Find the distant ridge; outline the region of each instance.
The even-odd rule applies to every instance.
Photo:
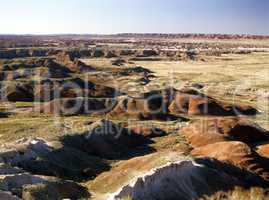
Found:
[[[261,35],[239,34],[214,34],[192,33],[180,33],[176,34],[172,33],[171,34],[167,33],[119,33],[117,34],[21,34],[23,35],[17,34],[0,34],[0,39],[11,39],[24,37],[25,38],[33,38],[38,39],[46,37],[47,38],[63,38],[70,39],[68,38],[79,39],[103,38],[156,38],[177,39],[185,38],[196,39],[269,39],[269,35]]]

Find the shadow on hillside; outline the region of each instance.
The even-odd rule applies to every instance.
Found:
[[[62,144],[57,148],[48,146],[41,139],[34,143],[32,143],[21,149],[19,148],[15,150],[3,153],[0,156],[4,161],[6,163],[23,169],[34,174],[41,175],[53,176],[76,181],[81,181],[93,179],[99,174],[110,169],[109,161],[112,160],[126,159],[151,153],[155,151],[154,149],[148,146],[152,142],[151,140],[139,135],[123,135],[118,138],[100,135],[93,136],[87,139],[84,135],[79,135],[71,135],[63,136],[60,140]]]
[[[208,158],[197,158],[193,161],[183,161],[179,163],[175,163],[156,170],[151,174],[142,178],[138,178],[135,183],[132,181],[130,185],[123,187],[121,191],[117,194],[116,198],[122,198],[128,196],[135,200],[142,199],[154,199],[158,196],[158,200],[165,200],[167,199],[172,200],[207,199],[230,199],[230,192],[235,191],[240,191],[240,197],[245,197],[251,193],[253,188],[258,188],[263,192],[267,191],[269,183],[259,176],[255,174],[227,163],[221,162],[217,160]],[[219,193],[222,198],[217,198]]]
[[[33,150],[25,151],[21,150],[17,151],[12,151],[0,154],[0,157],[4,159],[5,162],[9,164],[23,169],[34,174],[41,175],[52,176],[79,181],[87,180],[95,178],[98,174],[102,172],[110,169],[109,165],[106,161],[102,159],[88,154],[78,149],[66,146],[64,146],[58,149],[53,149],[48,152],[34,152]]]
[[[152,153],[156,151],[156,150],[148,145],[154,142],[150,139],[140,135],[135,134],[133,135],[131,134],[127,136],[131,138],[118,138],[108,137],[108,135],[103,135],[93,136],[89,139],[85,139],[85,135],[75,135],[68,135],[61,138],[62,143],[67,146],[74,148],[87,153],[91,155],[110,160],[124,160],[139,156],[141,156]]]

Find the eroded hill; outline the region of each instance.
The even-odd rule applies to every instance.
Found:
[[[135,200],[196,199],[230,199],[239,197],[243,199],[268,199],[269,156],[268,111],[268,73],[269,67],[268,38],[253,36],[201,35],[127,35],[112,36],[63,36],[23,37],[1,36],[0,63],[0,199],[23,199],[27,200],[58,199],[131,199]]]

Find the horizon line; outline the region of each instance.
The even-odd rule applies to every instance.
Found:
[[[145,33],[139,32],[119,32],[117,33],[0,33],[1,36],[5,35],[14,36],[60,36],[64,35],[69,36],[67,35],[82,36],[82,35],[89,36],[95,36],[93,35],[100,36],[108,36],[127,35],[218,35],[235,36],[233,35],[240,36],[256,36],[269,37],[269,34],[259,34],[239,33],[216,33],[218,32],[213,33],[209,33],[195,32],[197,33],[191,32],[180,32],[176,33],[156,32],[143,32]]]

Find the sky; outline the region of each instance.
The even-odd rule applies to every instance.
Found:
[[[70,33],[79,34],[103,34],[126,33],[212,33],[235,34],[248,34],[269,35],[269,0],[0,0],[0,34],[66,34]]]

